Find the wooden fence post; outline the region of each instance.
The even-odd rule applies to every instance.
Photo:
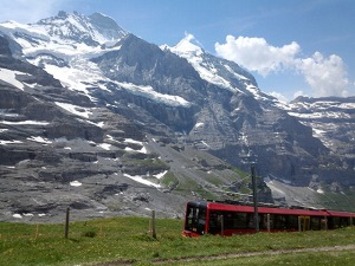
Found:
[[[69,220],[70,208],[69,206],[66,210],[66,214],[65,225],[65,236],[66,240],[68,238],[69,230]]]
[[[156,235],[156,230],[155,215],[155,210],[152,210],[151,226],[151,230],[152,236],[155,240],[157,238]]]
[[[36,241],[39,235],[39,224],[37,224],[36,227],[35,235],[35,239]]]

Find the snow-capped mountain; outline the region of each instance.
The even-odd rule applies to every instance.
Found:
[[[2,32],[8,34],[18,42],[22,47],[24,53],[26,54],[37,51],[39,54],[40,48],[54,51],[58,48],[54,45],[65,45],[72,46],[73,49],[80,50],[80,45],[84,45],[93,47],[100,46],[109,46],[114,44],[121,38],[125,36],[127,32],[117,25],[114,20],[100,13],[95,13],[87,17],[77,13],[67,13],[61,10],[57,16],[41,20],[33,24],[22,24],[12,21],[1,23],[1,28]]]
[[[165,45],[161,46],[162,49],[166,49],[186,59],[195,69],[199,74],[201,78],[210,83],[233,92],[239,92],[247,94],[252,94],[255,98],[260,99],[265,98],[269,100],[272,100],[270,96],[263,94],[259,89],[255,79],[252,75],[234,63],[230,61],[215,57],[205,52],[195,41],[193,35],[187,34],[176,46],[172,47]]]
[[[304,124],[312,128],[314,135],[321,140],[324,145],[339,159],[343,161],[343,167],[351,170],[355,170],[354,165],[355,153],[355,97],[342,98],[332,97],[320,98],[316,99],[304,97],[299,97],[288,105],[288,113],[295,117]]]
[[[0,23],[0,167],[4,195],[0,202],[10,212],[63,210],[66,204],[88,213],[82,216],[104,213],[144,213],[149,208],[157,208],[162,214],[179,215],[187,196],[194,197],[199,189],[217,198],[228,189],[240,191],[242,182],[232,167],[238,167],[247,171],[251,161],[257,160],[259,176],[288,181],[294,185],[303,185],[340,182],[349,185],[354,171],[354,151],[345,145],[354,141],[349,133],[340,134],[344,128],[336,117],[338,128],[336,137],[324,132],[330,126],[321,119],[308,121],[303,113],[315,114],[311,104],[304,100],[286,106],[261,91],[254,77],[235,63],[213,56],[202,49],[190,34],[173,47],[157,46],[147,42],[124,30],[109,17],[96,13],[88,17],[77,13],[59,12],[57,16],[41,20],[33,24],[20,24],[13,21]],[[270,200],[270,192],[261,181],[260,192],[265,201]],[[33,202],[6,200],[15,197],[33,197]],[[352,105],[347,104],[347,115],[353,116]],[[349,120],[349,129],[355,123]],[[72,188],[77,188],[74,198]]]

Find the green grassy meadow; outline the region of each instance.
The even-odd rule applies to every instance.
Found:
[[[157,219],[156,224],[157,236],[156,240],[148,233],[149,225],[149,219],[140,217],[120,217],[70,223],[68,240],[64,238],[64,224],[42,224],[0,223],[0,265],[152,265],[158,263],[162,265],[235,265],[286,265],[330,265],[351,265],[355,259],[355,248],[344,250],[292,253],[281,253],[273,254],[269,252],[283,250],[285,251],[306,248],[327,247],[355,245],[355,227],[344,228],[332,231],[316,231],[288,233],[263,233],[225,237],[207,235],[199,238],[185,238],[181,236],[183,220]],[[264,252],[266,253],[253,256],[229,257],[234,254],[246,254],[252,252]]]

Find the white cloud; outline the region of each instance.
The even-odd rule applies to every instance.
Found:
[[[269,93],[270,95],[276,98],[281,102],[286,103],[289,101],[284,95],[278,92],[274,91],[273,91]]]
[[[68,0],[39,0],[35,1],[25,0],[10,0],[6,1],[1,1],[1,5],[0,22],[8,20],[14,20],[23,23],[36,22],[41,19],[46,17],[55,15],[60,9],[66,6],[71,2]]]
[[[301,90],[297,91],[293,94],[293,97],[294,99],[300,96],[308,97],[308,95]]]
[[[295,57],[300,52],[300,46],[295,42],[280,47],[276,47],[269,44],[267,42],[264,38],[247,37],[239,36],[238,39],[228,34],[225,44],[219,44],[218,41],[215,45],[215,49],[218,55],[222,57],[236,62],[249,70],[257,72],[263,76],[265,76],[272,72],[276,72],[288,67],[292,67]]]
[[[331,55],[327,58],[323,56],[320,52],[315,52],[312,57],[304,59],[297,60],[297,67],[302,73],[306,81],[310,86],[313,90],[314,96],[319,97],[332,95],[345,97],[349,95],[347,90],[350,84],[350,83],[347,77],[347,73],[345,65],[341,57],[335,55]]]
[[[226,59],[231,60],[241,65],[250,71],[256,72],[265,77],[269,74],[279,72],[283,70],[291,71],[302,75],[312,90],[314,97],[335,96],[340,96],[344,97],[349,96],[348,89],[353,85],[348,81],[345,64],[340,56],[334,54],[327,57],[323,56],[320,52],[315,52],[310,58],[301,58],[299,55],[301,48],[296,42],[292,42],[281,47],[271,46],[264,38],[246,37],[241,36],[236,38],[228,34],[225,44],[215,43],[215,49],[218,55]],[[304,95],[304,92],[297,92],[296,95]],[[275,93],[275,97],[280,98],[278,97]]]

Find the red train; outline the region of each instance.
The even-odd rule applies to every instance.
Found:
[[[239,203],[225,202],[201,201],[189,201],[186,206],[185,224],[184,226],[183,235],[192,237],[207,234],[217,234],[227,236],[238,234],[253,233],[258,230],[267,232],[288,231],[320,230],[333,229],[355,225],[355,213],[334,211],[322,209],[290,208],[267,206],[259,206],[257,209],[258,215],[258,219],[254,219],[254,207],[249,205],[243,205]],[[257,230],[253,220],[259,220],[259,225]]]

